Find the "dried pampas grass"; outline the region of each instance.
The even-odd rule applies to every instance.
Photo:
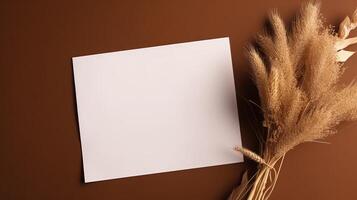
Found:
[[[346,17],[341,24],[338,33],[334,33],[332,28],[323,26],[318,3],[306,3],[288,31],[277,12],[272,12],[269,16],[273,34],[266,33],[258,35],[257,39],[258,47],[249,47],[248,56],[252,66],[254,78],[259,93],[262,112],[264,116],[263,126],[267,129],[266,138],[263,142],[262,154],[257,154],[245,148],[236,148],[247,157],[259,163],[258,173],[249,180],[246,173],[242,180],[241,186],[234,190],[230,197],[231,200],[243,199],[254,200],[263,200],[268,199],[275,185],[283,159],[286,153],[298,145],[305,142],[316,141],[337,132],[335,128],[342,121],[357,120],[357,83],[353,82],[348,85],[342,86],[337,84],[344,70],[343,64],[354,52],[343,50],[348,46],[357,42],[357,38],[348,38],[350,32],[357,27],[357,9],[351,18]]]

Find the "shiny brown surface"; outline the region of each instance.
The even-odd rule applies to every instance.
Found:
[[[80,144],[76,112],[71,57],[76,56],[205,39],[229,36],[231,41],[232,56],[238,93],[239,110],[243,143],[247,147],[255,149],[256,145],[254,130],[259,129],[258,118],[254,113],[255,107],[246,101],[256,98],[256,91],[250,80],[247,63],[244,57],[244,48],[263,27],[267,11],[277,7],[285,20],[289,20],[299,7],[299,1],[272,0],[264,1],[213,0],[109,1],[8,1],[0,2],[0,151],[0,199],[116,199],[130,200],[137,199],[191,199],[214,200],[226,199],[233,187],[237,185],[247,164],[237,164],[166,173],[85,184],[83,182]],[[288,154],[276,189],[271,199],[288,199],[292,200],[309,199],[357,199],[356,186],[357,170],[357,123],[346,123],[340,127],[339,134],[328,139],[331,145],[317,144],[303,144]],[[335,1],[322,1],[322,10],[328,23],[336,24],[347,14],[352,13],[357,4],[355,0]],[[350,67],[344,77],[345,82],[357,77],[357,55],[345,64]]]

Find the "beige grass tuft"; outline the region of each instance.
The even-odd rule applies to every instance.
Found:
[[[258,35],[257,40],[260,51],[251,46],[247,54],[252,66],[254,78],[259,94],[261,102],[261,107],[264,117],[264,126],[267,132],[261,156],[249,150],[242,148],[238,148],[244,155],[260,164],[255,180],[246,190],[248,200],[261,200],[268,199],[273,189],[279,173],[274,167],[285,155],[290,150],[301,143],[319,140],[337,132],[335,127],[343,121],[357,120],[357,84],[353,82],[345,86],[337,85],[343,72],[343,63],[354,53],[343,49],[348,46],[357,42],[357,38],[348,38],[350,31],[357,27],[357,9],[350,19],[349,16],[341,23],[339,33],[335,34],[330,28],[323,25],[320,12],[320,5],[316,3],[307,3],[302,6],[299,14],[293,23],[291,29],[287,29],[283,21],[276,11],[272,12],[268,17],[272,28],[272,34],[265,33]],[[243,199],[242,195],[238,196],[231,195],[230,199]]]

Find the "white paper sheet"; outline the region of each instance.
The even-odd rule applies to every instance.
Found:
[[[73,63],[81,143],[83,159],[85,182],[90,182],[149,174],[235,163],[243,161],[243,156],[232,150],[236,145],[240,146],[241,142],[232,65],[229,42],[229,38],[222,38],[154,47],[77,57],[73,57]]]

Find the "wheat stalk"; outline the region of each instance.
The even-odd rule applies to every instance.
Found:
[[[347,46],[357,43],[357,38],[348,38],[350,32],[357,27],[357,9],[351,17],[346,17],[341,23],[337,34],[329,27],[324,26],[321,17],[319,3],[306,3],[302,7],[291,28],[287,29],[278,13],[274,11],[268,16],[273,32],[272,34],[264,33],[257,36],[258,51],[256,47],[248,47],[248,57],[252,66],[254,78],[259,94],[261,107],[264,118],[263,126],[267,132],[261,155],[244,148],[235,148],[247,157],[257,162],[259,167],[253,182],[248,183],[245,181],[239,189],[230,196],[231,200],[243,199],[254,200],[264,200],[268,199],[273,189],[278,177],[283,158],[287,152],[302,143],[319,140],[337,132],[335,127],[343,121],[357,120],[357,84],[353,82],[344,86],[338,84],[344,69],[343,64],[354,52],[344,50]],[[281,161],[279,167],[275,166]]]

